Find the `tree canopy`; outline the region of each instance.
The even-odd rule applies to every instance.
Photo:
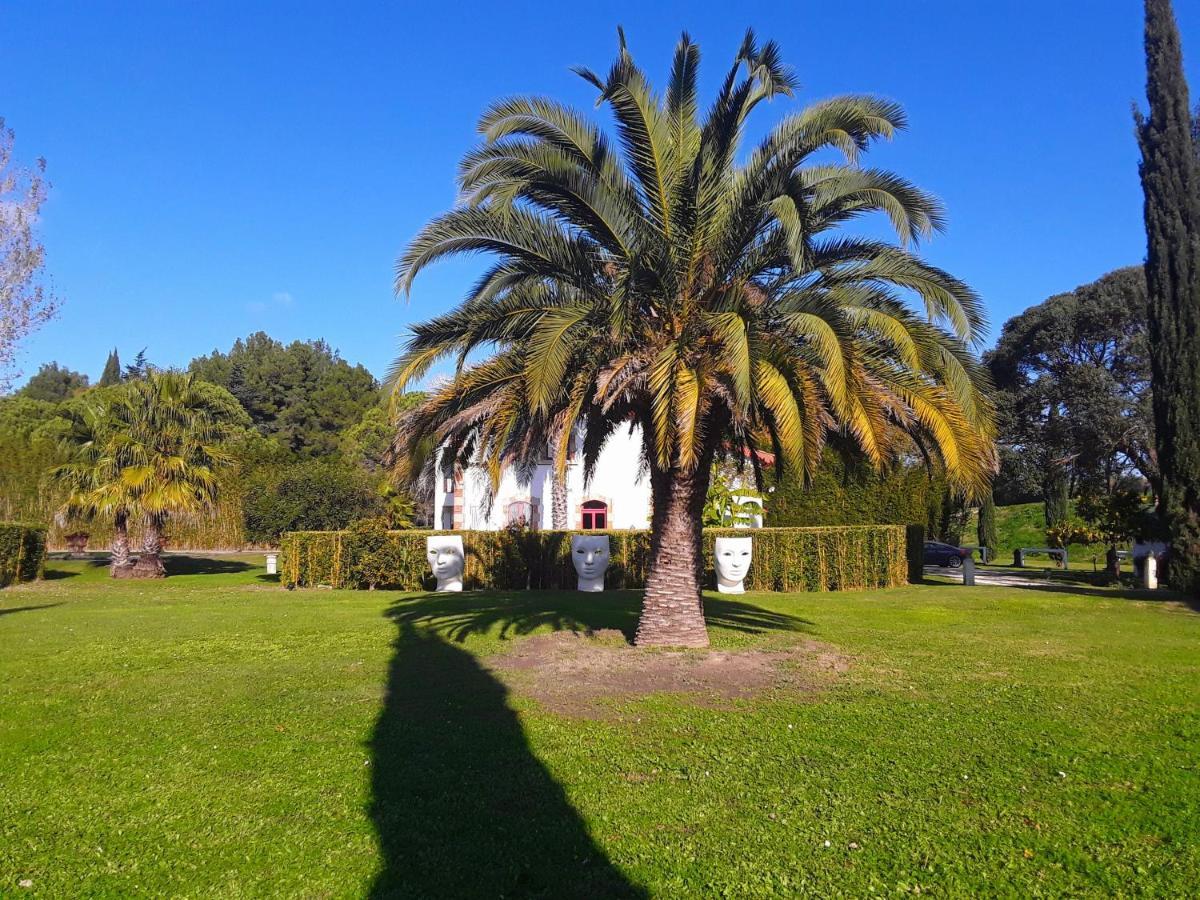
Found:
[[[51,362],[41,365],[36,374],[31,377],[18,393],[31,399],[55,402],[64,400],[87,388],[89,384],[88,376]]]
[[[217,351],[192,361],[188,369],[202,379],[226,388],[243,406],[257,429],[266,436],[275,437],[288,449],[308,457],[337,452],[340,432],[361,421],[365,412],[379,402],[378,384],[368,370],[360,365],[351,366],[323,341],[296,341],[286,346],[259,331],[244,339],[238,339],[228,353]]]
[[[1006,322],[995,348],[984,356],[998,391],[1002,469],[995,488],[1001,502],[1022,502],[1055,490],[1059,476],[1066,478],[1069,495],[1084,490],[1107,491],[1128,474],[1140,475],[1156,486],[1158,479],[1150,389],[1145,282],[1141,267],[1127,267],[1029,308]]]

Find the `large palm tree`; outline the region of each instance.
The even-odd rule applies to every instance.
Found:
[[[542,96],[504,100],[490,107],[479,124],[483,140],[460,164],[461,204],[424,227],[397,263],[397,292],[407,293],[419,271],[442,257],[483,252],[494,261],[456,309],[416,327],[391,375],[398,390],[448,355],[457,361],[456,374],[403,422],[399,453],[431,436],[442,448],[443,466],[484,464],[496,481],[506,464],[526,473],[547,442],[557,447],[557,471],[566,466],[566,434],[584,429],[584,474],[590,474],[605,440],[621,426],[639,427],[653,496],[651,560],[637,644],[706,645],[701,600],[701,517],[714,457],[758,460],[757,450],[774,450],[777,465],[812,475],[828,433],[837,433],[878,466],[915,447],[941,464],[952,482],[968,492],[982,487],[993,467],[992,416],[984,376],[972,352],[985,326],[980,300],[963,282],[919,259],[913,248],[942,226],[941,208],[929,195],[893,173],[859,166],[859,155],[906,124],[897,104],[867,96],[839,96],[788,114],[748,155],[740,150],[748,116],[767,100],[792,95],[796,85],[774,42],[760,46],[749,32],[706,115],[700,115],[696,86],[700,50],[685,35],[678,44],[665,97],[655,93],[621,38],[618,57],[606,75],[578,69],[612,111],[616,144],[581,113]],[[899,238],[895,243],[849,234],[846,225],[871,213],[883,213]]]

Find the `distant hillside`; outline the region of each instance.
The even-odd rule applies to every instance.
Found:
[[[1011,563],[1013,558],[1013,550],[1018,547],[1046,547],[1044,509],[1042,502],[997,507],[997,529],[999,545],[996,549],[996,562]],[[1098,564],[1102,569],[1105,548],[1099,545],[1073,545],[1067,548],[1072,567],[1092,567],[1092,557],[1096,555]],[[972,512],[963,534],[963,544],[977,544],[977,512]],[[1044,565],[1040,558],[1031,560],[1031,564]]]

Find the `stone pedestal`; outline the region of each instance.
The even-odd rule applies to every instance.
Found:
[[[1141,585],[1143,588],[1153,590],[1158,588],[1157,567],[1157,560],[1153,554],[1148,554],[1143,563]]]

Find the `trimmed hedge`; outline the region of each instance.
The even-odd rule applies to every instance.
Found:
[[[704,529],[707,581],[713,586],[713,539],[718,536],[754,537],[754,557],[746,583],[747,590],[792,592],[889,587],[907,583],[904,526],[848,526],[821,528]],[[465,585],[468,589],[575,589],[576,577],[570,558],[570,536],[581,532],[549,531],[442,531],[412,530],[387,533],[395,545],[394,570],[380,586],[410,591],[429,590],[435,585],[426,560],[426,537],[437,534],[461,535],[466,556]],[[288,586],[362,587],[356,573],[363,537],[348,531],[287,533],[282,537],[281,577]],[[610,537],[611,559],[606,578],[607,589],[643,588],[649,561],[650,533],[646,531],[585,532]]]
[[[918,465],[903,465],[882,473],[861,462],[849,461],[827,448],[817,471],[809,483],[793,472],[776,481],[766,508],[767,524],[772,527],[826,527],[831,526],[923,523],[929,529],[935,525],[946,488],[944,476]]]
[[[31,581],[39,578],[43,575],[47,540],[47,531],[44,527],[15,523],[0,523],[0,588],[16,583]]]

